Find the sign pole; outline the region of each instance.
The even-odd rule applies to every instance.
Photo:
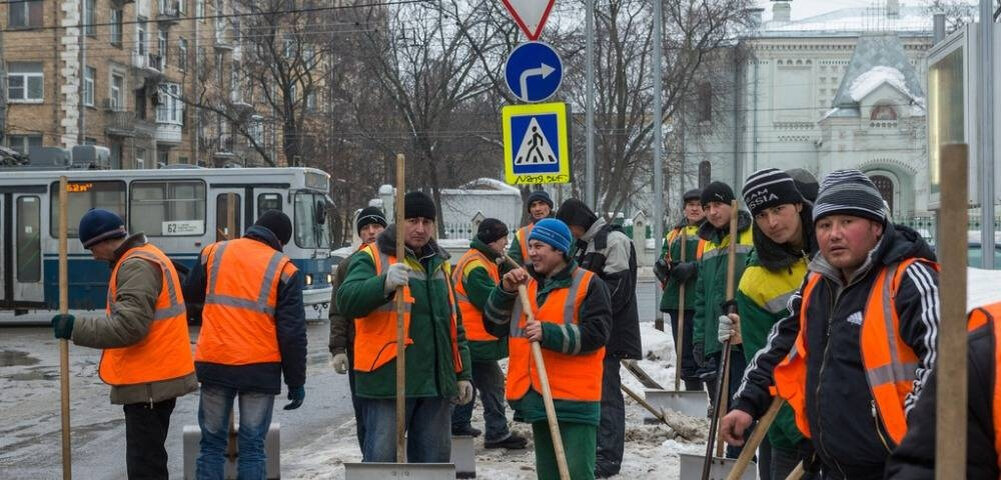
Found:
[[[663,135],[662,130],[663,103],[662,96],[662,0],[653,0],[654,7],[653,34],[654,39],[652,53],[653,57],[652,80],[654,93],[653,104],[653,167],[654,177],[653,181],[654,195],[652,205],[654,249],[655,255],[659,254],[664,238],[663,212],[662,205],[664,198],[662,144]],[[663,314],[658,307],[662,291],[660,283],[654,281],[655,289],[654,306],[655,310],[654,315],[663,326]],[[676,367],[676,377],[680,375],[681,359],[679,347],[679,355]],[[682,243],[682,256],[684,256],[685,243]],[[679,336],[678,343],[683,345],[683,338]],[[678,324],[684,320],[679,317]],[[675,391],[679,390],[676,382]]]
[[[993,108],[994,104],[993,73],[993,37],[994,23],[993,8],[994,0],[980,0],[980,49],[979,54],[980,74],[978,79],[979,91],[980,118],[978,119],[979,129],[979,145],[981,173],[981,252],[994,252],[995,240],[994,202],[995,198],[994,171],[994,121]],[[982,269],[994,269],[994,255],[984,254],[982,258]]]
[[[597,206],[595,172],[594,114],[594,79],[594,16],[595,0],[586,0],[585,14],[586,31],[585,35],[586,39],[585,51],[586,63],[585,67],[586,73],[586,159],[586,169],[585,176],[586,180],[585,197],[585,203],[597,212]]]

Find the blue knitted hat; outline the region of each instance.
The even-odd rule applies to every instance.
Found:
[[[97,244],[103,241],[111,239],[123,238],[127,236],[127,232],[125,228],[123,220],[116,213],[103,209],[92,209],[84,214],[80,221],[78,230],[79,238],[84,248],[88,249]]]
[[[572,235],[567,225],[562,221],[551,218],[546,218],[534,224],[528,239],[529,241],[535,239],[543,242],[562,252],[565,256],[569,256],[573,240]]]

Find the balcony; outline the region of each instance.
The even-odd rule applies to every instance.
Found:
[[[176,0],[160,0],[158,3],[158,8],[156,20],[162,25],[166,25],[168,26],[179,22],[181,16],[180,11],[180,2]]]
[[[148,73],[152,73],[159,74],[164,68],[162,55],[150,53],[142,53],[133,51],[132,56],[132,64],[135,68],[146,71]]]
[[[136,113],[131,111],[117,110],[109,110],[107,113],[106,135],[114,137],[123,137],[127,138],[138,137],[151,137],[155,132],[155,128],[147,120],[138,119]]]
[[[182,138],[182,127],[179,123],[161,122],[157,121],[155,128],[155,138],[157,143],[166,146],[177,146],[181,144]]]

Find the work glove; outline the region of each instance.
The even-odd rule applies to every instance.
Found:
[[[411,269],[408,265],[401,263],[396,263],[391,265],[387,268],[384,285],[384,292],[387,297],[391,295],[398,287],[407,285]]]
[[[698,367],[703,367],[705,363],[704,349],[704,345],[701,341],[693,344],[692,349],[692,354],[695,362]]]
[[[474,393],[472,383],[467,380],[460,380],[457,382],[458,392],[455,402],[458,405],[465,405],[472,401]]]
[[[348,358],[346,353],[338,353],[333,356],[331,363],[336,373],[341,374],[346,374],[349,367],[348,363]]]
[[[730,340],[730,345],[738,345],[742,343],[740,328],[739,316],[736,314],[720,315],[719,317],[718,340],[722,343]]]
[[[60,339],[70,339],[74,324],[76,318],[72,315],[66,314],[58,314],[52,318],[51,323],[55,338]]]
[[[696,262],[683,262],[675,265],[671,270],[670,277],[680,283],[684,283],[695,276],[699,270]]]
[[[671,269],[669,264],[666,259],[660,257],[655,263],[653,269],[654,274],[658,281],[662,284],[666,284],[668,280]]]
[[[298,409],[302,404],[304,400],[305,396],[305,391],[304,386],[299,386],[297,387],[289,387],[287,397],[291,402],[283,407],[284,410],[291,410]]]

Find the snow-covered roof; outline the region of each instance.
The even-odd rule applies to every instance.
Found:
[[[932,36],[933,18],[923,6],[901,6],[899,15],[893,16],[886,15],[884,10],[861,7],[839,9],[831,12],[787,22],[771,21],[765,22],[756,34],[762,37],[815,36],[855,36],[861,33],[878,31],[897,32],[907,36]]]
[[[460,187],[462,189],[489,189],[506,192],[512,192],[520,194],[520,190],[515,187],[496,179],[490,178],[479,178],[465,184]]]
[[[904,74],[895,68],[886,66],[879,65],[872,68],[861,75],[856,77],[849,88],[849,95],[854,101],[859,102],[868,95],[885,83],[898,90],[902,93],[912,98],[915,97],[908,91]]]
[[[924,95],[920,83],[917,72],[904,52],[902,43],[895,33],[870,33],[861,35],[856,43],[852,58],[843,76],[832,106],[836,108],[857,108],[861,99],[884,83],[888,83],[898,89],[916,103],[920,103]]]

